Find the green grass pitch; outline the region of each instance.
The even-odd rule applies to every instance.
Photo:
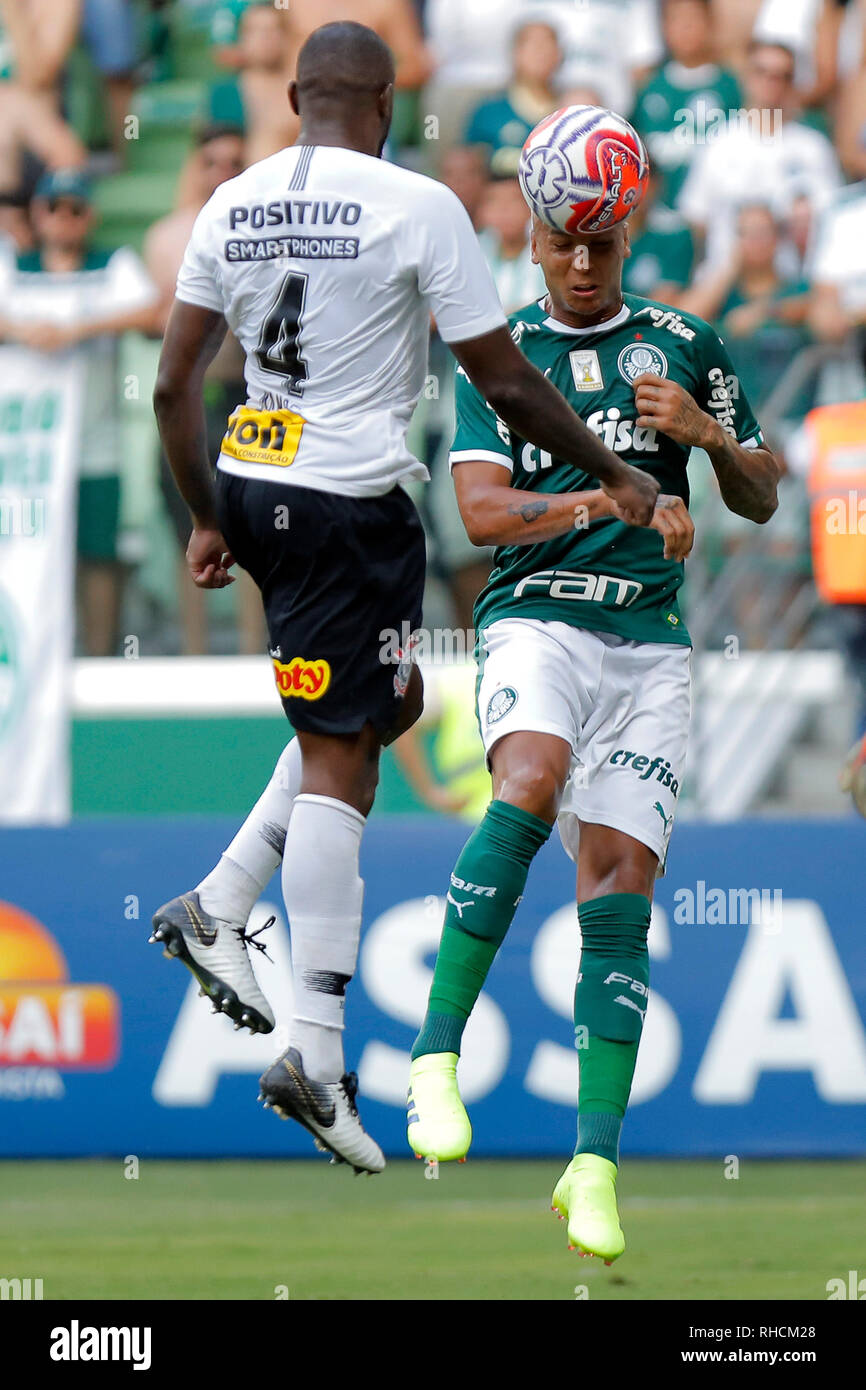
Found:
[[[0,1277],[42,1278],[44,1299],[274,1299],[282,1287],[292,1300],[575,1299],[577,1286],[585,1286],[590,1300],[707,1299],[824,1300],[827,1281],[864,1267],[861,1196],[866,1186],[866,1162],[741,1162],[738,1179],[726,1179],[724,1162],[624,1160],[620,1176],[621,1216],[629,1247],[611,1269],[567,1251],[565,1229],[548,1210],[551,1190],[562,1166],[552,1161],[470,1161],[465,1165],[442,1165],[438,1180],[427,1180],[420,1162],[392,1162],[383,1175],[368,1179],[322,1162],[171,1162],[142,1160],[138,1179],[126,1179],[122,1161],[0,1162]]]

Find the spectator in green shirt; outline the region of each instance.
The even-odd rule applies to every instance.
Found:
[[[769,206],[757,203],[741,207],[738,216],[734,252],[724,266],[705,276],[683,294],[678,307],[713,322],[729,344],[742,389],[758,411],[799,351],[811,341],[807,323],[810,299],[809,283],[799,278],[785,277],[778,268],[782,228]],[[785,410],[786,417],[802,417],[811,406],[811,388],[801,390]]]
[[[740,108],[740,89],[734,73],[717,64],[712,11],[710,0],[662,0],[663,37],[670,57],[655,73],[639,93],[631,119],[645,140],[652,164],[660,181],[659,200],[669,206],[674,205],[696,151],[721,121],[720,113]]]
[[[814,401],[814,382],[808,377],[788,400],[768,409],[767,401],[801,350],[811,341],[806,321],[810,302],[809,283],[779,270],[788,230],[766,203],[742,204],[737,215],[733,250],[722,268],[715,267],[682,295],[678,308],[712,321],[725,340],[737,375],[729,389],[743,393],[762,418],[767,436],[778,456],[785,461],[788,445]],[[742,520],[720,509],[701,523],[710,574],[720,574],[736,552],[743,551],[752,581],[736,602],[733,614],[734,627],[747,647],[762,647],[766,633],[766,595],[776,585],[778,612],[786,611],[809,576],[808,508],[803,482],[787,473],[779,482],[780,507],[758,550],[751,546]]]
[[[511,83],[506,91],[481,103],[470,118],[465,137],[466,144],[487,147],[491,173],[499,177],[515,176],[523,143],[541,119],[555,110],[560,101],[554,82],[564,57],[558,31],[550,21],[531,20],[522,24],[515,32],[513,44],[513,71]]]

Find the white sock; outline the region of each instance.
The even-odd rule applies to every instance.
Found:
[[[280,863],[293,803],[300,789],[302,773],[302,761],[299,741],[295,737],[283,750],[268,785],[216,866],[197,887],[202,907],[213,916],[233,922],[246,923],[252,909]]]
[[[282,882],[291,935],[294,989],[294,1014],[290,1028],[290,1046],[300,1050],[306,1073],[313,1081],[332,1082],[338,1081],[345,1071],[342,1040],[344,1021],[345,989],[355,971],[359,944],[364,884],[359,875],[359,849],[366,818],[353,808],[331,797],[304,793],[296,797],[283,858]]]

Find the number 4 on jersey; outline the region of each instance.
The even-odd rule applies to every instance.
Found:
[[[290,392],[300,395],[308,378],[307,364],[299,352],[299,338],[309,276],[292,272],[282,281],[277,295],[264,321],[255,355],[261,368],[288,380]]]

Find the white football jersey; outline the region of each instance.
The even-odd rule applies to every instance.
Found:
[[[177,281],[177,298],[222,313],[246,352],[247,401],[230,416],[218,467],[245,477],[281,482],[352,496],[379,496],[407,477],[428,478],[427,470],[406,447],[407,428],[426,379],[430,313],[446,343],[474,338],[506,325],[505,317],[471,222],[456,196],[442,184],[373,157],[336,147],[295,145],[265,159],[219,187],[198,216]]]

